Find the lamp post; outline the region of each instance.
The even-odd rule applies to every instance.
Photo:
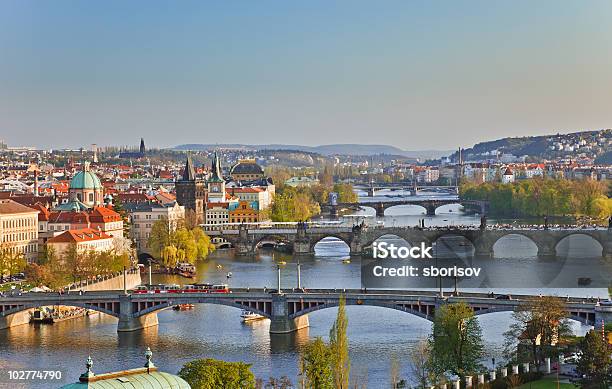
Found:
[[[152,285],[152,261],[150,257],[148,260],[148,266],[149,264],[148,271],[148,284],[149,286]]]
[[[280,294],[281,294],[281,269],[280,265],[277,265],[277,293]]]

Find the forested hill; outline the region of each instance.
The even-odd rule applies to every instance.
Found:
[[[537,160],[567,157],[576,157],[583,154],[590,158],[598,158],[610,153],[612,149],[612,130],[607,129],[595,131],[586,131],[552,135],[523,137],[509,137],[496,140],[478,143],[471,148],[464,149],[464,160],[493,158],[500,155],[509,154],[516,156],[527,156]],[[452,156],[457,159],[457,151]]]

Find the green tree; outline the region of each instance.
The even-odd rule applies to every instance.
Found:
[[[612,350],[603,338],[601,333],[594,330],[588,332],[580,343],[580,348],[582,353],[576,367],[578,372],[586,376],[582,386],[584,388],[606,388],[608,384],[612,383]]]
[[[163,249],[167,246],[172,244],[171,238],[172,232],[170,225],[167,218],[163,217],[153,223],[152,227],[148,241],[148,246],[152,253],[153,257],[160,258]]]
[[[348,321],[345,306],[346,305],[344,296],[341,296],[338,308],[337,317],[330,331],[330,344],[329,346],[332,353],[333,373],[334,381],[336,389],[348,389],[349,384],[350,362],[348,350],[348,339],[347,335]]]
[[[338,193],[338,201],[344,203],[354,203],[358,201],[358,196],[351,184],[334,184],[333,191]]]
[[[514,353],[517,347],[518,339],[522,338],[529,342],[531,351],[527,358],[539,366],[544,358],[554,354],[552,347],[560,337],[571,334],[571,331],[567,319],[567,313],[563,301],[557,297],[551,296],[543,296],[531,300],[527,303],[520,306],[514,311],[512,315],[514,320],[509,329],[505,334],[506,342],[506,353],[510,356]]]
[[[186,363],[177,374],[182,378],[190,385],[192,389],[255,389],[255,378],[250,369],[251,365],[241,362],[229,362],[212,359],[199,359]]]
[[[301,373],[303,377],[305,387],[315,389],[334,389],[334,373],[332,368],[334,357],[330,348],[319,336],[314,340],[306,345],[302,356],[301,365]]]
[[[437,310],[434,321],[432,334],[430,340],[432,351],[432,368],[438,374],[449,371],[462,377],[479,369],[479,361],[483,353],[483,340],[480,326],[471,308],[464,303],[444,304]]]

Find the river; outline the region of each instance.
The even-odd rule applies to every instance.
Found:
[[[0,370],[19,369],[62,370],[62,382],[23,384],[24,388],[50,388],[77,381],[79,375],[85,371],[85,360],[90,354],[94,362],[93,371],[99,373],[143,366],[145,361],[144,352],[147,346],[151,347],[155,364],[162,370],[175,374],[185,362],[198,358],[215,358],[231,361],[244,361],[252,364],[252,370],[256,376],[264,379],[286,375],[295,383],[297,379],[299,354],[303,344],[319,336],[328,339],[328,333],[336,314],[336,309],[326,309],[309,314],[310,327],[290,335],[270,336],[268,320],[247,324],[240,323],[240,311],[234,308],[214,305],[199,305],[190,311],[165,310],[159,313],[159,325],[140,332],[117,334],[116,319],[101,314],[49,325],[26,325],[0,331]],[[409,378],[408,355],[412,345],[430,334],[431,323],[419,317],[383,308],[361,306],[348,308],[351,373],[372,388],[388,387],[391,358],[397,358],[400,363],[402,377]],[[296,285],[295,262],[291,255],[261,250],[253,257],[236,257],[231,250],[218,250],[205,261],[198,263],[198,281],[226,283],[226,274],[231,271],[230,287],[270,287],[276,284],[276,261],[281,258],[287,262],[282,273],[282,286],[291,287]],[[348,249],[341,241],[325,240],[317,244],[315,256],[301,257],[302,282],[305,287],[340,288],[360,288],[360,258],[353,258],[349,264],[341,260],[348,257]],[[525,238],[511,237],[496,245],[496,258],[512,270],[511,277],[531,272],[530,261],[534,263],[535,249]],[[486,342],[486,363],[490,364],[491,357],[502,360],[503,332],[507,330],[511,317],[508,312],[478,316]],[[371,208],[343,219],[349,223],[357,218],[372,223],[383,220],[386,225],[416,225],[423,216],[419,208],[394,207],[388,210],[384,218],[376,219]],[[479,217],[463,215],[455,205],[439,209],[437,216],[425,218],[428,225],[450,225],[479,224]],[[524,292],[607,297],[606,289],[586,289],[529,291],[508,289],[511,293]],[[154,283],[186,283],[185,279],[173,276],[154,275]],[[582,241],[578,238],[570,245],[589,255],[593,245],[591,241]],[[575,331],[582,334],[588,327],[575,323]],[[21,386],[10,384],[11,389]]]

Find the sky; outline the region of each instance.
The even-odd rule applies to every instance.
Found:
[[[400,0],[216,1],[48,1],[0,0],[0,138],[12,145],[62,148],[98,145],[137,145],[143,136],[148,146],[169,147],[184,143],[272,143],[314,145],[339,143],[388,144],[408,150],[438,149],[446,150],[507,136],[520,136],[612,127],[612,2],[555,0],[475,1]]]

